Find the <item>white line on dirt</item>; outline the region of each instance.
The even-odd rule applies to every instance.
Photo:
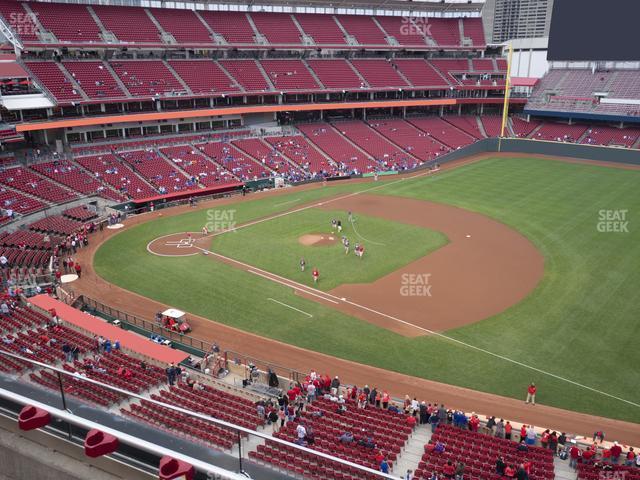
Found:
[[[297,308],[269,297],[267,300],[271,301],[291,309],[303,314],[312,319],[313,315]]]

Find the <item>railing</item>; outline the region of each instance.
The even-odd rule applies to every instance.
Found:
[[[138,451],[150,453],[158,457],[167,455],[191,464],[205,478],[218,478],[226,480],[239,480],[248,477],[245,468],[249,470],[261,470],[254,462],[247,466],[243,449],[249,442],[246,438],[252,435],[259,442],[267,441],[295,450],[301,454],[309,454],[320,459],[339,464],[349,469],[356,469],[362,476],[389,479],[396,479],[397,477],[318,451],[293,443],[285,441],[267,434],[233,424],[210,416],[156,400],[116,387],[37,361],[31,360],[20,355],[4,351],[0,347],[0,356],[28,363],[34,368],[51,371],[58,379],[60,408],[54,407],[51,401],[42,402],[0,387],[0,397],[24,405],[32,405],[49,412],[53,418],[87,430],[94,428],[117,437],[126,448],[128,453]],[[237,433],[237,444],[228,453],[237,458],[238,474],[205,461],[180,453],[174,449],[165,448],[160,437],[154,444],[121,429],[126,429],[119,420],[114,422],[118,429],[106,425],[110,421],[104,420],[102,424],[83,417],[86,410],[82,408],[75,409],[65,394],[65,381],[69,377],[75,381],[102,388],[123,396],[131,403],[142,400],[150,404],[177,412]],[[139,464],[140,460],[134,456],[131,461]],[[70,429],[69,437],[73,436]],[[47,389],[48,393],[55,391]],[[211,458],[210,453],[206,458]]]
[[[215,344],[167,329],[153,321],[146,320],[139,317],[109,306],[87,296],[82,295],[75,300],[76,301],[92,310],[103,314],[139,329],[143,330],[149,334],[157,334],[183,346],[190,347],[204,354],[212,351]]]
[[[214,350],[215,344],[167,329],[156,323],[122,311],[104,304],[92,298],[82,295],[76,299],[72,298],[72,303],[78,302],[82,306],[94,311],[118,320],[130,327],[139,330],[146,335],[157,334],[170,340],[185,350],[200,356],[204,356]],[[306,374],[291,368],[246,355],[242,353],[230,350],[223,350],[222,353],[227,361],[239,366],[245,367],[245,378],[249,378],[249,365],[255,365],[258,376],[251,379],[265,384],[269,384],[269,373],[273,372],[281,379],[287,379],[294,382],[302,382]]]

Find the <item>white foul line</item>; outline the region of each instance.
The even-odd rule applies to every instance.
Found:
[[[272,298],[268,298],[266,299],[291,309],[303,314],[311,318],[314,316],[297,308]]]
[[[283,285],[306,294],[320,298],[322,300],[336,304],[340,303],[336,301],[308,290],[306,288],[301,288],[294,283],[287,283],[254,270],[249,269],[248,272],[259,276],[269,280]],[[314,289],[308,289],[311,290],[316,290]]]

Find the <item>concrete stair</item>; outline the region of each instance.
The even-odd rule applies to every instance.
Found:
[[[316,73],[315,72],[307,62],[307,61],[303,59],[302,61],[305,66],[308,70],[316,82],[322,89],[326,89],[326,88],[320,80]]]
[[[193,95],[193,93],[187,84],[166,60],[163,60],[163,64],[167,67],[178,81],[188,94]]]
[[[213,31],[209,24],[205,21],[197,10],[192,10],[195,15],[207,30],[211,39],[217,44],[222,45],[226,45],[227,43],[223,36],[218,34]]]
[[[98,16],[89,4],[86,8],[93,19],[100,29],[102,38],[105,43],[118,43],[117,37],[110,31],[106,28]]]
[[[261,72],[266,81],[270,88],[270,90],[275,91],[276,89],[269,76],[264,69],[262,65],[258,60],[254,60],[256,63],[258,68]]]
[[[264,35],[260,33],[251,16],[247,11],[246,15],[247,19],[253,30],[255,39],[257,44],[264,45],[268,45],[269,43],[265,36]]]
[[[146,178],[139,174],[135,168],[135,166],[127,162],[121,157],[119,153],[116,153],[115,155],[119,162],[129,167],[129,168],[137,178],[145,184],[149,186],[149,188],[156,192],[158,192],[158,188],[149,181]]]
[[[127,88],[120,78],[116,73],[111,66],[109,62],[103,60],[103,64],[107,70],[115,80],[118,85],[121,89],[127,96],[132,97],[133,95],[129,92]]]
[[[88,95],[83,91],[80,85],[76,80],[71,74],[70,72],[66,70],[62,64],[56,62],[56,64],[63,74],[71,83],[76,91],[80,94],[83,99],[88,101],[89,99]]]
[[[167,155],[162,152],[160,148],[157,148],[153,150],[164,160],[175,169],[188,179],[191,179],[191,175],[189,174],[180,167],[180,165],[172,161]],[[202,188],[205,186],[199,183],[198,186]]]
[[[153,15],[150,10],[145,8],[146,13],[161,34],[162,39],[165,44],[174,45],[178,43],[175,39],[172,34],[166,32],[158,21]]]
[[[328,125],[336,132],[356,149],[369,159],[375,162],[376,163],[378,163],[373,156],[372,156],[356,144],[345,135],[344,136],[340,130],[339,131],[339,126],[329,123]]]
[[[348,33],[344,27],[339,21],[337,17],[334,14],[333,19],[343,33],[344,38],[345,40],[348,45],[359,45],[359,43],[356,38]]]
[[[359,71],[351,62],[351,61],[347,59],[346,61],[351,68],[359,78],[363,84],[364,85],[368,88],[370,88],[370,86],[366,80]]]
[[[526,138],[534,138],[536,137],[536,133],[542,128],[543,124],[540,124],[533,130],[532,131]]]
[[[424,445],[428,443],[431,437],[431,428],[427,425],[417,425],[412,434],[405,445],[405,447],[396,461],[393,467],[393,474],[403,478],[409,469],[415,471],[419,462],[420,462],[424,453]]]
[[[483,124],[479,116],[475,116],[476,120],[478,126],[480,131],[484,138],[488,138],[488,136]]]
[[[245,92],[246,91],[241,84],[237,82],[237,81],[226,69],[223,65],[223,64],[217,61],[215,61],[215,62],[220,69],[225,73],[229,79],[241,92]]]
[[[242,180],[229,170],[222,164],[216,161],[203,150],[200,150],[195,144],[191,143],[195,150],[199,153],[209,161],[223,169],[225,171],[227,171],[232,174],[233,178],[237,180],[238,181],[242,181]]]

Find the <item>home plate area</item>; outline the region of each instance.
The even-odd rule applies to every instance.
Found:
[[[211,239],[209,236],[203,236],[201,232],[182,232],[163,236],[155,239],[147,245],[147,250],[154,255],[169,257],[184,256],[190,256],[202,253],[208,249]]]

